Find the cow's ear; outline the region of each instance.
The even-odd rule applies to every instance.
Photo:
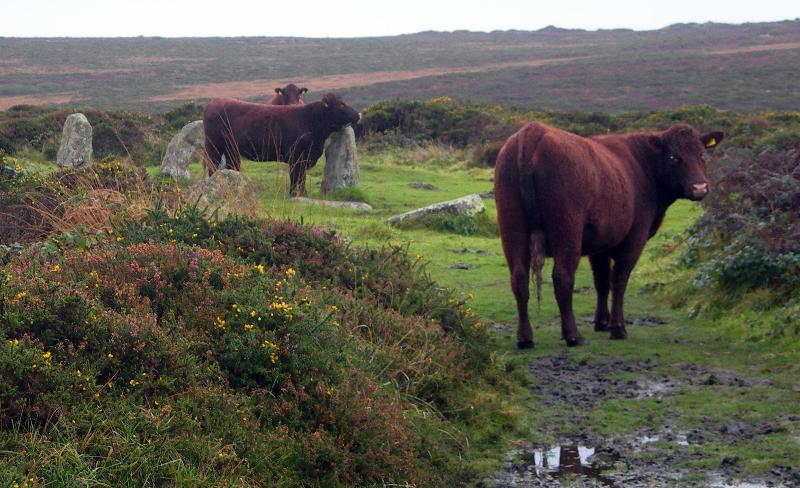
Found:
[[[305,87],[304,87],[300,89],[299,92],[300,95],[304,95],[309,90]]]
[[[724,133],[719,131],[716,131],[703,135],[701,139],[704,146],[708,149],[713,149],[722,141],[724,137]]]
[[[275,88],[275,92],[279,95],[283,95],[283,91],[282,88]]]

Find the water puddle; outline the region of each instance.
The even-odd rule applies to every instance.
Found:
[[[601,465],[595,458],[595,448],[574,444],[563,444],[550,448],[535,450],[533,454],[533,466],[536,476],[540,478],[545,477],[559,478],[564,477],[585,477],[596,481],[605,486],[613,486],[612,480],[602,475],[602,469],[610,467]]]
[[[686,433],[668,433],[666,434],[648,434],[642,435],[636,438],[636,442],[639,444],[644,445],[660,442],[671,442],[679,446],[689,446],[690,444]]]

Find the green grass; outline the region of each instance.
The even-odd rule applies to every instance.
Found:
[[[800,354],[797,337],[774,341],[750,340],[734,314],[721,314],[716,317],[690,318],[687,308],[672,309],[667,304],[676,275],[668,269],[681,243],[681,232],[703,212],[698,204],[680,200],[670,208],[660,232],[650,241],[629,285],[626,301],[626,316],[654,315],[668,320],[666,325],[654,327],[631,327],[627,341],[610,341],[605,334],[594,333],[587,325],[580,325],[590,344],[582,348],[567,349],[562,342],[550,275],[550,259],[545,267],[541,306],[531,303],[536,349],[519,353],[515,348],[515,329],[496,331],[492,357],[505,360],[516,385],[507,404],[518,405],[512,416],[522,417],[530,432],[525,439],[537,439],[538,428],[553,420],[555,412],[546,411],[522,388],[526,381],[536,381],[523,374],[522,365],[532,359],[566,353],[577,361],[600,362],[610,357],[631,360],[654,359],[657,363],[655,374],[681,376],[677,364],[690,363],[733,370],[743,377],[766,377],[770,382],[743,392],[731,385],[700,389],[684,387],[659,403],[654,400],[619,400],[599,405],[588,417],[585,426],[606,435],[628,435],[668,417],[682,429],[689,430],[702,424],[722,425],[729,419],[780,424],[787,415],[797,413],[798,393],[792,389],[796,384]],[[433,203],[491,189],[492,169],[396,164],[397,154],[361,155],[361,189],[371,196],[374,211],[366,213],[294,203],[287,198],[288,176],[285,164],[244,162],[242,171],[259,185],[261,211],[266,215],[320,225],[352,239],[352,246],[380,247],[391,243],[407,246],[410,255],[419,257],[427,272],[442,285],[456,289],[484,323],[501,322],[515,324],[516,312],[500,241],[497,237],[451,234],[426,229],[398,230],[385,224],[386,217]],[[768,435],[726,444],[717,438],[695,448],[702,452],[692,466],[698,469],[717,467],[722,457],[733,455],[745,460],[743,475],[760,474],[777,464],[800,465],[800,448],[796,423]],[[509,416],[501,415],[497,417],[487,416],[483,426],[454,436],[471,438],[483,447],[469,460],[475,469],[485,471],[500,464],[505,447],[522,435],[513,425],[504,425]],[[584,259],[578,270],[574,303],[577,318],[591,317],[595,303],[591,277],[589,265]],[[323,161],[307,177],[308,196],[319,199]],[[754,324],[768,320],[767,313],[750,309],[747,316]],[[436,184],[438,191],[412,189],[409,184],[420,181]],[[486,216],[494,221],[496,211],[492,200],[486,200]],[[460,270],[449,267],[457,262],[479,266],[473,270]],[[202,173],[198,162],[190,168],[197,177]],[[461,251],[465,249],[487,251],[480,254]],[[158,168],[148,168],[154,175]]]

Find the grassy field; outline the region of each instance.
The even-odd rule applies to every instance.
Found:
[[[464,483],[498,479],[514,469],[507,456],[531,460],[536,449],[576,441],[615,456],[612,462],[603,465],[604,472],[618,480],[638,476],[659,486],[705,486],[725,479],[791,485],[800,473],[800,419],[797,408],[800,397],[796,379],[800,371],[800,342],[796,334],[772,339],[762,330],[771,319],[769,307],[758,308],[755,294],[749,298],[746,318],[733,313],[704,314],[698,318],[685,292],[692,277],[674,265],[685,238],[684,230],[704,212],[701,205],[681,200],[671,207],[660,231],[650,242],[633,275],[626,298],[626,316],[631,322],[627,341],[609,341],[605,334],[593,333],[590,321],[595,300],[588,263],[582,261],[576,279],[574,304],[580,327],[589,345],[569,350],[563,343],[550,278],[550,261],[545,267],[541,306],[532,303],[536,349],[522,352],[515,350],[515,307],[499,238],[493,231],[471,236],[425,229],[400,230],[384,223],[389,216],[425,205],[492,189],[492,168],[474,168],[466,150],[436,144],[403,149],[393,148],[360,154],[361,189],[374,208],[370,213],[301,204],[289,201],[287,165],[244,161],[243,172],[258,186],[257,214],[320,226],[344,238],[352,248],[402,246],[439,285],[453,289],[491,335],[487,358],[508,371],[506,381],[472,395],[495,409],[451,432],[453,450],[463,457],[450,461],[465,473]],[[47,174],[54,166],[35,150],[23,150],[15,156],[23,168]],[[172,480],[179,485],[225,478],[228,467],[211,474],[188,465],[184,479]],[[319,197],[324,159],[308,174],[307,186],[310,197]],[[88,473],[93,462],[84,455],[67,456],[51,453],[59,462],[68,460]],[[173,453],[147,449],[147,459],[167,460]],[[495,221],[494,201],[484,200],[488,222]],[[8,437],[20,446],[29,441],[23,435],[11,433]],[[189,168],[197,179],[203,174],[198,161]],[[137,445],[137,431],[126,432],[131,447]],[[12,447],[3,453],[21,460],[19,451]],[[161,179],[155,166],[145,168],[155,180]],[[247,430],[237,425],[235,432],[246,440]],[[565,484],[581,482],[561,473]],[[432,185],[434,189],[421,189],[415,183]]]
[[[626,301],[626,317],[633,321],[627,341],[611,341],[590,329],[595,299],[588,262],[582,261],[576,280],[575,310],[588,346],[569,350],[563,344],[547,263],[541,308],[534,312],[536,348],[530,352],[515,351],[515,308],[498,236],[465,236],[428,230],[398,230],[384,224],[387,216],[421,206],[491,189],[492,169],[467,169],[456,159],[436,164],[399,164],[394,152],[361,156],[361,187],[371,198],[375,211],[366,213],[295,204],[286,200],[288,178],[285,165],[247,162],[243,171],[261,186],[261,207],[267,215],[317,224],[352,239],[352,246],[380,247],[390,243],[408,246],[409,254],[420,256],[428,272],[441,284],[458,290],[485,324],[513,324],[509,327],[495,325],[496,353],[523,367],[558,359],[596,369],[601,378],[578,374],[570,387],[580,391],[582,382],[628,381],[634,384],[667,384],[653,395],[596,397],[590,407],[549,402],[548,394],[556,394],[532,366],[530,381],[541,388],[514,400],[527,406],[524,416],[530,433],[516,438],[515,442],[549,443],[589,432],[597,445],[615,438],[620,443],[668,431],[690,436],[686,445],[664,440],[631,449],[625,461],[631,473],[648,466],[679,470],[680,485],[703,486],[719,478],[764,480],[776,466],[800,466],[797,375],[800,346],[796,337],[780,341],[748,340],[755,336],[734,317],[693,319],[687,310],[668,307],[664,291],[652,292],[654,284],[667,282],[685,229],[703,212],[698,204],[681,200],[671,207],[659,233],[651,240],[632,278]],[[497,443],[498,450],[486,452],[473,462],[483,470],[500,467],[505,443]],[[309,196],[318,197],[322,162],[309,175]],[[412,189],[412,182],[432,183],[438,190]],[[753,324],[767,317],[755,310],[749,318]],[[486,199],[487,214],[494,220],[494,202]],[[471,264],[475,269],[453,269],[455,263]],[[610,362],[622,366],[606,370]]]
[[[800,60],[800,36],[797,20],[772,23],[677,25],[654,31],[588,31],[548,28],[537,31],[422,33],[401,36],[358,39],[252,38],[206,38],[28,39],[0,38],[0,111],[19,104],[53,104],[63,106],[160,110],[186,101],[225,96],[264,101],[276,87],[292,81],[310,88],[307,100],[315,100],[326,91],[337,90],[356,108],[392,98],[426,99],[446,95],[531,108],[619,111],[667,108],[688,103],[707,103],[721,108],[744,111],[800,109],[800,99],[794,89],[794,67]]]

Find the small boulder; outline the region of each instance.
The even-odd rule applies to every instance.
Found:
[[[192,179],[187,168],[192,158],[203,149],[204,139],[203,120],[198,120],[190,123],[185,126],[171,139],[161,164],[161,172],[177,178]]]
[[[323,206],[338,208],[345,208],[363,211],[370,211],[373,209],[369,204],[361,202],[340,201],[330,200],[321,200],[304,197],[295,197],[290,200],[295,202]]]
[[[61,142],[57,154],[57,165],[60,167],[81,167],[90,164],[92,157],[92,127],[85,115],[81,113],[74,113],[67,117],[63,129]]]
[[[210,176],[198,182],[189,190],[188,201],[191,205],[197,203],[199,208],[207,208],[212,211],[217,210],[220,217],[231,214],[254,216],[258,213],[258,204],[256,187],[251,180],[240,172],[234,170],[222,169],[215,172]]]
[[[484,211],[485,207],[481,198],[477,193],[456,199],[439,203],[390,217],[387,221],[390,225],[396,225],[402,222],[428,215],[443,213],[447,213],[453,215],[474,215]]]
[[[413,182],[408,185],[412,188],[416,189],[432,191],[438,191],[439,189],[438,187],[430,183],[422,182]]]
[[[359,182],[359,172],[356,154],[356,147],[355,134],[352,127],[346,126],[341,130],[332,134],[329,138],[329,143],[325,151],[325,163],[323,180],[321,186],[322,193],[327,194],[343,188],[349,188],[357,186]]]

